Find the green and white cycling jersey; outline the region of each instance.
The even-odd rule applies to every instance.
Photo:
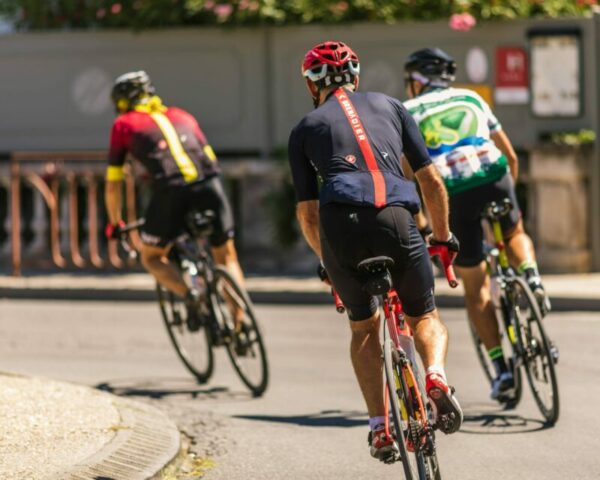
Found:
[[[429,153],[445,182],[449,194],[452,195],[500,179],[508,171],[506,158],[490,138],[491,133],[500,131],[502,127],[486,102],[476,93],[468,89],[445,88],[433,90],[403,103],[416,121],[423,136]]]

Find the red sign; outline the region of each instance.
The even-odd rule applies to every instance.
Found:
[[[527,53],[524,48],[516,47],[499,47],[496,51],[496,87],[528,87],[528,62]]]

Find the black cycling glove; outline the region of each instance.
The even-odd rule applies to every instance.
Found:
[[[427,240],[429,236],[433,233],[431,227],[428,225],[427,225],[422,228],[419,229],[419,232],[423,239],[426,240]]]
[[[431,246],[437,245],[446,246],[450,252],[458,253],[460,249],[460,244],[458,240],[453,233],[450,233],[450,239],[446,241],[440,241],[432,237],[429,242]]]
[[[329,278],[326,270],[322,262],[320,262],[317,268],[317,274],[319,277],[321,281],[325,282],[329,281]]]

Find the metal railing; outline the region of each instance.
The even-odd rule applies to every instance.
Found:
[[[8,237],[0,245],[0,259],[9,259],[12,275],[21,275],[24,270],[87,269],[96,270],[132,268],[138,264],[117,246],[117,242],[107,242],[102,231],[106,217],[103,194],[107,155],[106,151],[78,151],[48,152],[20,151],[11,154],[8,162],[0,162],[0,200],[7,198],[6,216],[2,217],[4,210],[0,207],[0,242],[5,231]],[[288,257],[271,238],[269,213],[262,207],[263,197],[282,179],[283,171],[280,163],[252,157],[227,158],[220,163],[236,221],[236,243],[241,257],[246,253],[255,264],[265,255],[267,264],[272,263],[275,256]],[[127,222],[135,221],[137,214],[148,201],[151,188],[148,176],[136,162],[128,162],[125,172],[124,215]],[[142,244],[136,231],[132,232],[129,239],[138,247]]]
[[[43,253],[44,243],[49,246],[51,260],[56,267],[63,268],[70,266],[78,268],[90,267],[95,268],[113,267],[122,268],[126,264],[120,257],[115,242],[104,243],[101,233],[100,219],[104,211],[103,202],[99,195],[103,187],[106,164],[106,152],[91,151],[87,152],[16,152],[11,155],[9,163],[10,215],[9,220],[12,270],[13,275],[21,275],[24,253]],[[24,246],[22,235],[22,189],[26,185],[33,190],[32,219],[36,249],[30,245]],[[133,175],[127,171],[125,179],[125,204],[127,221],[136,219],[136,188]],[[139,241],[134,233],[132,241]],[[44,213],[43,205],[48,210]]]

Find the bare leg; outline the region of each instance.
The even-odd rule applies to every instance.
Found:
[[[516,268],[518,268],[525,262],[530,265],[534,265],[536,261],[534,247],[530,237],[525,233],[522,220],[519,220],[519,222],[513,230],[505,235],[508,256],[511,264]]]
[[[233,239],[228,239],[223,245],[216,247],[212,247],[212,251],[215,262],[219,265],[225,266],[239,284],[244,288],[244,276],[240,265],[239,264],[234,242]]]
[[[444,367],[446,358],[448,341],[448,335],[446,326],[441,321],[437,309],[418,317],[405,316],[412,330],[416,348],[426,369],[432,366]]]
[[[494,307],[491,299],[489,281],[485,262],[481,262],[478,266],[472,267],[456,267],[456,269],[462,279],[465,292],[465,300],[468,313],[478,335],[488,351],[500,344],[499,330]]]
[[[245,285],[244,276],[240,265],[239,264],[234,242],[233,239],[228,239],[223,245],[212,248],[213,256],[216,264],[224,266],[243,289]],[[244,316],[244,311],[234,302],[230,300],[230,308],[234,317],[236,331],[240,330]]]
[[[157,247],[144,244],[141,250],[141,262],[148,272],[152,274],[161,285],[181,297],[185,297],[188,291],[188,289],[176,268],[168,262],[166,255],[170,247]]]
[[[381,358],[382,352],[379,337],[379,311],[368,319],[360,321],[350,321],[352,336],[350,349],[352,362],[357,379],[367,406],[369,417],[385,416],[383,392],[383,363]]]

